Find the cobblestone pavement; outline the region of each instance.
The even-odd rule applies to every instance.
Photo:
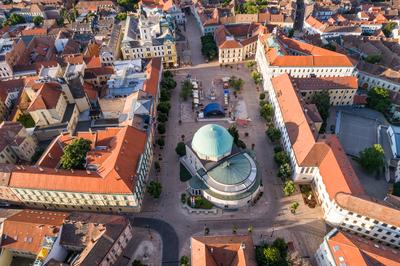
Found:
[[[192,50],[197,47],[197,52],[191,54],[194,66],[182,68],[174,72],[178,85],[172,95],[170,112],[165,139],[166,144],[163,150],[155,150],[156,158],[161,158],[161,172],[150,177],[162,182],[163,190],[160,199],[155,200],[146,195],[143,209],[141,213],[132,215],[134,217],[143,217],[160,219],[168,223],[174,228],[179,239],[179,255],[190,255],[189,238],[195,234],[203,233],[206,225],[210,230],[210,234],[227,233],[232,233],[232,226],[236,226],[239,233],[247,232],[247,228],[251,225],[254,229],[253,236],[256,242],[258,235],[281,235],[295,244],[302,256],[312,257],[316,249],[321,242],[326,231],[320,208],[311,209],[305,206],[299,193],[290,197],[282,197],[282,183],[276,176],[276,166],[273,161],[273,146],[266,137],[265,132],[266,128],[265,123],[259,115],[259,93],[250,77],[250,72],[243,64],[233,68],[220,68],[218,63],[212,62],[204,65],[200,50],[200,31],[195,27],[193,17],[189,16],[187,26],[189,37],[188,37]],[[259,170],[262,174],[264,193],[255,206],[246,208],[236,211],[219,211],[217,215],[211,214],[207,215],[189,214],[180,206],[180,194],[185,191],[186,185],[179,180],[179,159],[175,151],[176,144],[185,136],[185,141],[190,139],[197,130],[208,122],[197,122],[193,119],[192,110],[184,107],[179,98],[180,85],[188,73],[202,81],[203,87],[209,86],[214,78],[234,75],[243,79],[245,84],[238,97],[245,102],[247,113],[251,121],[246,127],[238,127],[241,139],[250,147],[255,144],[254,149]],[[291,214],[288,206],[294,201],[298,201],[300,206],[296,214]],[[228,122],[217,122],[226,127],[230,126]],[[249,132],[249,136],[245,138],[245,132]],[[182,124],[177,123],[182,118]]]

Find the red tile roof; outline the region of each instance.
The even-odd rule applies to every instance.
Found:
[[[159,80],[161,73],[161,66],[162,68],[161,58],[153,58],[148,64],[146,69],[146,73],[147,77],[143,85],[143,91],[147,92],[153,96],[155,98],[157,97],[158,93],[158,87],[160,80]]]
[[[353,76],[346,76],[344,77],[334,77],[302,78],[292,78],[298,90],[321,90],[342,89],[349,89],[358,90],[358,81],[357,77]]]
[[[276,94],[282,115],[296,159],[297,159],[298,164],[301,164],[308,154],[314,145],[315,141],[314,134],[308,122],[295,90],[288,74],[282,74],[282,75],[272,78],[272,84]]]
[[[22,36],[41,36],[39,35],[46,36],[47,34],[47,29],[45,28],[32,28],[34,29],[30,29],[22,30],[21,33]]]
[[[344,232],[338,231],[327,240],[331,253],[337,265],[355,265],[359,266],[380,265],[395,266],[400,264],[400,252],[389,247],[384,246],[354,235]]]
[[[59,84],[55,83],[43,83],[38,91],[36,95],[36,98],[33,100],[28,108],[28,111],[35,111],[45,109],[55,109],[59,99],[62,92]]]
[[[67,213],[36,210],[23,210],[6,219],[3,224],[3,228],[1,246],[3,248],[26,252],[34,254],[38,254],[41,248],[45,236],[53,237],[59,234],[60,228],[67,216]]]
[[[191,265],[226,265],[249,266],[253,266],[257,265],[255,257],[255,251],[253,241],[251,235],[233,235],[229,236],[196,236],[191,238]]]
[[[140,157],[144,151],[147,138],[146,132],[128,126],[121,128],[109,128],[92,133],[91,132],[77,133],[76,139],[81,137],[92,140],[92,146],[106,146],[107,150],[98,154],[94,151],[88,154],[88,158],[89,162],[101,162],[96,172],[88,172],[85,170],[76,170],[72,171],[57,169],[51,167],[58,164],[60,149],[59,144],[62,148],[73,139],[68,135],[61,135],[51,144],[43,157],[39,162],[37,166],[29,167],[21,167],[14,169],[10,176],[9,187],[29,188],[47,190],[99,193],[112,193],[131,194],[136,182],[136,172]],[[101,159],[96,158],[97,155],[101,155]]]

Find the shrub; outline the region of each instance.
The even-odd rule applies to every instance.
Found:
[[[157,109],[158,111],[167,115],[168,115],[169,111],[171,107],[169,102],[167,101],[163,101],[158,104]]]
[[[162,123],[160,123],[160,125],[159,123],[157,127],[158,133],[162,135],[163,134],[165,134],[166,130],[166,128],[164,124]]]
[[[286,152],[282,151],[275,153],[274,158],[275,162],[279,165],[281,165],[285,163],[288,163],[289,161],[289,157]]]
[[[298,209],[299,205],[299,203],[297,202],[293,202],[290,206],[290,211],[294,214],[295,214],[297,209]]]
[[[295,193],[296,189],[295,185],[293,181],[289,180],[290,181],[286,181],[283,188],[283,193],[284,191],[285,196],[289,196]]]
[[[151,196],[152,195],[156,199],[160,197],[162,190],[162,186],[160,182],[156,181],[152,181],[149,183],[149,187],[148,185],[147,190]]]
[[[260,100],[264,100],[266,96],[265,93],[261,93],[259,96],[259,98]]]
[[[274,111],[273,107],[271,103],[267,103],[263,105],[262,105],[260,109],[260,113],[261,117],[264,117],[262,118],[267,119],[273,115]]]
[[[181,157],[186,155],[186,144],[185,146],[184,142],[179,142],[176,147],[175,150],[177,154]]]
[[[283,150],[281,146],[280,145],[276,145],[274,148],[274,153],[275,153],[279,152]]]
[[[157,121],[161,123],[164,123],[168,121],[168,116],[164,113],[162,113],[160,112],[157,117]]]
[[[269,127],[267,131],[266,132],[267,136],[269,137],[272,142],[274,142],[278,141],[281,137],[281,133],[279,129],[273,127]]]
[[[35,123],[31,115],[29,113],[27,114],[23,114],[18,117],[17,120],[19,122],[26,128],[30,128],[35,127]]]
[[[189,258],[186,256],[182,256],[180,259],[180,265],[183,266],[187,266],[191,265],[189,263]]]
[[[165,145],[165,141],[164,138],[160,138],[157,140],[157,144],[161,147],[163,147]]]
[[[155,169],[158,173],[160,171],[161,167],[161,166],[159,161],[155,161],[154,164]]]
[[[282,163],[284,164],[280,165],[278,173],[278,176],[285,179],[290,177],[292,173],[292,171],[291,167],[289,163]]]
[[[185,204],[187,199],[186,194],[187,193],[182,193],[181,196],[181,200],[182,204]]]

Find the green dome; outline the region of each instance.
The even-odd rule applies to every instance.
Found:
[[[216,161],[230,154],[232,148],[233,142],[233,138],[230,134],[224,127],[214,124],[209,124],[200,128],[194,135],[192,142],[192,148],[197,154],[201,159],[210,160]]]

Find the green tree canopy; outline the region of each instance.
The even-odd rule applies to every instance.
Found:
[[[115,19],[119,21],[123,21],[126,20],[127,16],[127,13],[125,12],[120,12],[116,15]]]
[[[40,16],[37,16],[33,17],[33,23],[36,25],[34,26],[39,26],[43,23],[44,19],[44,18]]]
[[[380,170],[385,164],[385,156],[384,151],[381,145],[379,144],[375,144],[371,147],[365,148],[359,155],[359,162],[362,167],[367,171],[370,172],[374,172]]]
[[[201,50],[202,54],[210,60],[212,60],[218,57],[218,49],[214,39],[213,35],[209,34],[207,34],[201,37],[201,43],[202,47]]]
[[[171,107],[169,102],[165,101],[158,103],[157,109],[158,111],[167,115],[168,115],[169,111]]]
[[[279,166],[278,176],[282,178],[290,178],[292,173],[292,171],[291,167],[289,163],[283,163],[283,164]]]
[[[389,108],[391,103],[390,100],[389,96],[389,92],[387,89],[380,87],[374,87],[374,88],[368,91],[367,98],[367,106],[380,112],[383,113]]]
[[[386,37],[391,37],[392,33],[392,30],[396,27],[397,23],[395,22],[390,22],[386,24],[382,29],[382,30]]]
[[[239,91],[243,88],[244,82],[241,78],[237,78],[236,76],[232,76],[229,80],[229,86],[233,88],[234,90]]]
[[[319,93],[315,93],[312,97],[311,102],[316,105],[317,108],[319,113],[320,113],[321,117],[325,122],[328,117],[329,117],[330,99],[330,97],[328,92],[317,92]]]
[[[262,117],[267,120],[268,118],[273,116],[274,112],[274,111],[273,107],[271,103],[265,103],[260,109],[260,113],[261,117]]]
[[[279,249],[271,246],[272,247],[269,247],[265,248],[263,253],[266,264],[264,265],[279,265],[279,264],[282,260],[282,258]]]
[[[175,149],[176,153],[181,157],[185,155],[186,155],[186,146],[184,142],[181,142],[177,143],[177,145]]]
[[[257,85],[261,84],[262,80],[262,76],[260,72],[259,74],[259,72],[255,70],[251,72],[251,75],[256,85]]]
[[[292,180],[289,180],[285,182],[284,186],[283,191],[285,195],[285,196],[289,196],[295,193],[296,189],[295,184]]]
[[[162,190],[162,186],[160,182],[156,181],[151,181],[148,186],[147,189],[147,190],[151,196],[152,195],[156,199],[160,197]]]
[[[192,93],[192,90],[195,88],[190,80],[185,80],[182,86],[181,92],[180,93],[180,97],[185,101],[187,100]]]
[[[369,55],[365,57],[364,58],[365,61],[372,64],[376,64],[380,62],[382,58],[382,55],[378,54],[372,54],[370,55]]]
[[[289,161],[289,157],[287,153],[283,151],[278,151],[280,152],[275,153],[274,158],[275,162],[279,165],[281,165],[285,163],[288,163]]]
[[[61,161],[61,167],[65,169],[83,169],[86,162],[86,155],[87,153],[90,149],[91,141],[86,139],[80,138],[79,139],[75,139],[68,145],[64,147],[64,153],[61,158],[60,163]]]
[[[3,22],[3,26],[7,26],[21,24],[26,22],[24,18],[23,16],[22,18],[22,16],[15,13],[11,14],[9,18],[5,21]]]
[[[25,128],[31,128],[35,126],[35,123],[33,119],[29,113],[25,114],[21,114],[17,119],[17,121],[21,123]]]
[[[277,141],[281,138],[281,134],[280,130],[274,127],[269,127],[266,132],[266,134],[270,139],[272,142],[276,142]]]
[[[137,2],[139,1],[133,0],[117,0],[117,4],[118,4],[124,8],[124,9],[128,11],[132,11],[136,10],[137,6]]]

